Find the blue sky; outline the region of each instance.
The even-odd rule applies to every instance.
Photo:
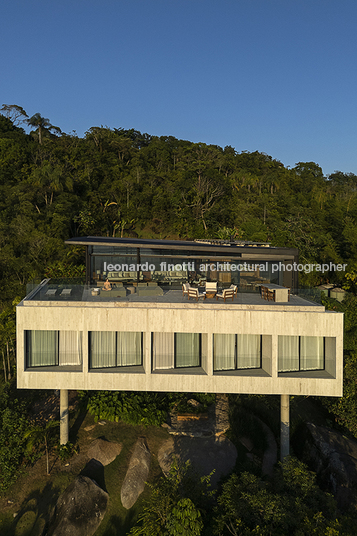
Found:
[[[326,175],[336,170],[357,173],[357,2],[352,0],[41,0],[1,0],[0,60],[0,104],[19,104],[31,115],[38,112],[68,134],[75,130],[80,137],[92,126],[132,128],[154,135],[171,135],[181,139],[223,146],[232,145],[238,152],[259,150],[292,167],[298,162],[314,161],[321,166]]]

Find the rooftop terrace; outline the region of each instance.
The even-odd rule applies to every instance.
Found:
[[[273,308],[279,310],[320,311],[325,309],[319,302],[318,294],[302,290],[291,294],[289,302],[265,301],[258,291],[248,292],[239,289],[233,300],[224,301],[215,297],[205,299],[201,298],[197,301],[184,296],[181,288],[157,286],[150,287],[140,287],[132,285],[124,286],[119,286],[107,292],[93,285],[78,284],[49,280],[44,280],[38,285],[28,286],[28,294],[24,301],[24,305],[30,306],[40,302],[50,306],[74,306],[115,307],[126,307],[130,306],[147,307],[149,303],[151,307],[167,307],[174,303],[176,306],[208,308],[261,309]]]

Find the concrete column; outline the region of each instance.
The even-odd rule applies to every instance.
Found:
[[[61,389],[60,392],[60,444],[62,445],[66,444],[69,440],[69,421],[68,398],[68,390]]]
[[[281,425],[280,429],[281,433],[280,440],[280,457],[282,463],[285,457],[289,455],[289,428],[290,424],[289,413],[289,395],[281,395]]]

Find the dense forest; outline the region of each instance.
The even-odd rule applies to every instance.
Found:
[[[342,304],[326,299],[326,307],[345,312],[345,396],[340,400],[323,400],[335,424],[357,438],[356,412],[357,344],[356,290],[357,270],[357,175],[336,171],[325,177],[319,165],[313,162],[299,162],[291,170],[272,157],[260,152],[238,152],[233,148],[179,140],[171,136],[154,136],[132,129],[91,127],[82,139],[74,133],[66,134],[39,113],[30,118],[19,105],[3,105],[0,115],[0,258],[0,346],[3,371],[1,382],[0,423],[2,431],[0,442],[0,459],[9,466],[9,483],[14,477],[14,470],[22,461],[23,445],[19,430],[26,429],[21,405],[14,401],[14,386],[7,388],[15,374],[15,305],[25,296],[27,283],[48,276],[76,276],[83,273],[84,252],[79,248],[65,246],[64,241],[72,236],[126,236],[163,239],[228,238],[269,242],[273,245],[299,248],[301,261],[315,263],[348,263],[347,272],[301,274],[301,285],[314,286],[327,282],[339,284],[351,292]],[[14,434],[13,419],[19,419],[18,438],[9,443],[4,436]],[[258,486],[253,477],[239,485],[246,490]],[[233,515],[226,507],[217,518],[223,528],[225,516]],[[281,493],[293,485],[287,481],[279,484]],[[330,534],[339,534],[329,517]],[[258,487],[260,501],[265,502],[264,490]],[[226,494],[232,493],[230,480],[225,489]]]

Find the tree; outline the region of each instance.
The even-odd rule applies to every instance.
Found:
[[[38,132],[39,140],[39,144],[42,144],[43,134],[48,133],[53,130],[55,133],[60,134],[61,130],[60,128],[52,125],[47,118],[42,117],[40,113],[37,113],[27,120],[27,124],[32,127],[36,127]]]
[[[3,104],[1,109],[0,110],[3,114],[3,115],[9,119],[17,126],[21,123],[25,122],[26,118],[28,118],[28,116],[24,109],[20,106],[16,105],[11,105]]]
[[[53,429],[59,425],[58,421],[49,420],[44,427],[40,426],[34,426],[30,429],[25,432],[24,437],[27,441],[27,452],[31,452],[34,447],[45,446],[47,475],[50,475],[49,468],[49,454],[51,447],[50,441]]]
[[[264,483],[256,476],[246,472],[239,475],[233,474],[223,486],[222,492],[218,499],[213,533],[218,536],[254,536],[284,536],[288,534],[292,536],[329,535],[338,535],[340,526],[336,518],[336,505],[331,495],[322,492],[316,484],[314,474],[307,470],[306,466],[295,458],[289,458],[278,470],[272,482]]]
[[[209,490],[211,475],[199,478],[192,472],[189,462],[180,466],[175,460],[168,475],[160,478],[157,484],[151,485],[151,494],[145,505],[142,513],[139,517],[138,525],[131,530],[130,534],[134,536],[198,536],[202,534],[203,522],[212,497],[214,492]]]

